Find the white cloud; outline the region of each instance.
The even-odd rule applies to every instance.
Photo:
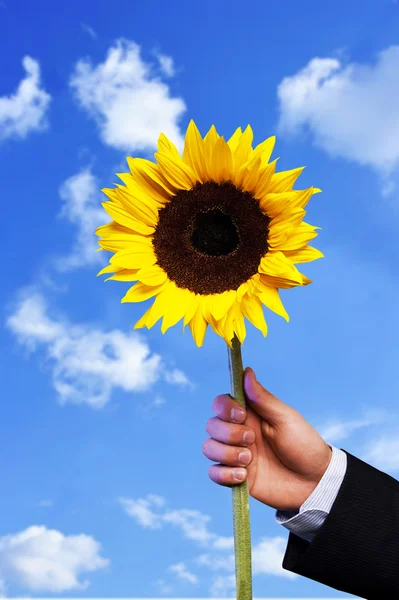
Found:
[[[85,590],[90,585],[88,580],[79,581],[80,577],[83,573],[95,571],[107,567],[110,561],[100,556],[101,546],[93,537],[83,534],[66,536],[54,529],[48,529],[44,526],[32,526],[15,534],[0,537],[0,574],[8,582],[16,584],[33,592],[41,591],[58,593],[73,590]]]
[[[53,501],[51,500],[43,500],[38,503],[39,508],[40,507],[52,507],[53,505]]]
[[[40,66],[38,62],[29,56],[25,56],[22,61],[23,66],[26,72],[26,76],[19,84],[15,93],[9,96],[0,97],[0,141],[9,138],[25,138],[32,131],[40,131],[46,129],[48,125],[46,114],[51,98],[51,97],[45,90],[40,87]]]
[[[5,598],[6,596],[6,584],[3,578],[1,576],[0,579],[0,598]],[[0,6],[1,8],[1,3]]]
[[[235,574],[231,574],[226,576],[220,575],[215,577],[210,589],[210,596],[214,598],[230,597],[233,595],[236,588],[236,578]]]
[[[361,455],[361,459],[365,462],[384,472],[399,472],[399,443],[397,431],[391,432],[383,432],[376,440],[369,441]]]
[[[200,567],[206,567],[218,573],[212,584],[210,591],[212,597],[220,597],[235,590],[235,574],[234,537],[219,536],[208,529],[208,524],[211,518],[197,510],[187,509],[181,509],[171,510],[166,507],[166,500],[159,496],[150,494],[145,497],[136,499],[118,498],[119,503],[127,514],[131,517],[141,526],[147,529],[158,530],[168,524],[180,530],[184,538],[194,542],[208,551],[199,555],[192,560],[193,564]],[[252,545],[253,575],[270,574],[294,580],[298,575],[283,569],[282,564],[287,540],[280,535],[273,538],[261,538],[260,543]],[[178,563],[179,566],[173,565],[168,569],[177,573],[180,578],[184,577],[183,573],[187,573],[187,580],[191,578],[193,584],[198,580],[197,576],[190,571],[186,571],[185,563]],[[220,571],[227,571],[227,575],[220,575]],[[162,585],[165,580],[158,580]]]
[[[80,105],[95,119],[99,127],[102,141],[106,144],[123,151],[147,151],[155,149],[160,132],[165,133],[181,150],[183,141],[179,126],[179,121],[186,108],[184,101],[180,98],[171,97],[169,88],[154,72],[152,64],[145,62],[140,55],[140,45],[125,39],[120,39],[109,50],[104,62],[93,65],[89,59],[78,60],[70,80],[70,84]],[[171,72],[173,65],[170,58],[163,56],[161,66],[165,70]]]
[[[387,420],[387,412],[382,409],[368,409],[364,418],[344,420],[330,420],[316,428],[320,435],[328,443],[337,446],[337,443],[351,436],[353,433],[362,428],[376,425]]]
[[[159,409],[158,407],[163,406],[166,402],[165,398],[160,394],[156,394],[155,397],[148,395],[146,397],[142,402],[138,404],[138,408],[141,412],[141,415],[144,420],[155,418],[156,414],[157,414]],[[192,387],[194,387],[193,384],[188,384]]]
[[[156,580],[153,583],[154,586],[155,584],[158,588],[159,593],[164,594],[168,594],[172,593],[173,589],[171,585],[167,584],[164,579],[161,578]]]
[[[374,65],[353,63],[344,65],[340,60],[329,58],[313,58],[307,66],[294,75],[283,79],[277,88],[280,107],[279,131],[283,134],[295,135],[307,130],[311,135],[316,145],[335,157],[339,156],[376,169],[383,177],[383,191],[386,196],[393,191],[393,183],[386,180],[399,165],[399,136],[392,133],[399,130],[399,104],[396,100],[399,96],[399,46],[391,46],[380,53]]]
[[[92,39],[96,39],[97,38],[97,34],[93,28],[89,25],[82,23],[81,22],[81,26],[84,31],[89,34],[89,35]]]
[[[105,332],[86,325],[76,325],[63,318],[50,318],[44,297],[37,293],[30,293],[20,300],[14,312],[7,320],[7,326],[17,337],[18,341],[32,351],[42,346],[52,367],[52,379],[53,385],[58,394],[60,404],[71,403],[80,404],[84,403],[94,408],[101,409],[110,399],[112,391],[116,388],[132,392],[146,391],[161,378],[165,378],[167,371],[160,355],[152,354],[143,337],[135,331],[127,335],[119,329]],[[174,379],[184,381],[183,375]]]
[[[188,581],[190,583],[195,584],[199,582],[199,580],[197,576],[189,571],[188,572],[186,565],[182,562],[169,566],[168,570],[172,572],[177,574],[178,578],[184,581]]]
[[[101,202],[104,201],[96,179],[88,167],[64,181],[60,188],[59,192],[63,205],[60,215],[76,227],[76,238],[71,252],[67,255],[56,259],[55,264],[60,271],[67,271],[90,264],[99,264],[105,262],[101,252],[95,252],[98,248],[98,239],[95,235],[96,228],[108,221],[107,216],[101,206]]]
[[[174,63],[173,58],[162,54],[157,54],[158,62],[159,60],[160,67],[164,75],[168,77],[173,77],[175,74]]]

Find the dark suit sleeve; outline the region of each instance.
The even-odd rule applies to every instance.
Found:
[[[347,454],[347,470],[336,499],[325,521],[310,543],[290,532],[282,565],[284,569],[316,581],[338,590],[356,595],[369,600],[399,600],[399,482],[387,474],[362,461],[341,448]]]

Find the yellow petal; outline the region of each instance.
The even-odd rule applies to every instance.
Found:
[[[270,191],[275,193],[280,192],[291,191],[295,182],[304,169],[306,167],[300,167],[295,169],[294,169],[277,173],[274,174],[270,185]]]
[[[144,327],[147,325],[147,318],[148,318],[152,307],[150,307],[136,323],[133,329],[136,329]]]
[[[99,240],[99,244],[103,249],[108,250],[113,252],[117,252],[126,248],[133,243],[139,241],[143,236],[133,233],[130,229],[120,227],[121,231],[116,228],[109,228],[108,230],[100,228],[105,236]],[[99,230],[96,231],[97,235]]]
[[[194,314],[193,318],[190,320],[189,325],[194,340],[197,346],[200,347],[203,345],[205,335],[207,327],[207,323],[202,313],[201,302],[198,307]]]
[[[301,248],[311,240],[315,238],[319,234],[315,231],[313,231],[299,227],[297,227],[290,232],[286,240],[279,247],[283,252],[297,250]]]
[[[195,293],[186,311],[183,324],[183,332],[185,327],[193,317],[200,303],[200,295]]]
[[[212,299],[211,312],[214,317],[217,321],[221,319],[229,310],[236,299],[237,292],[234,290],[229,290],[219,294],[212,295]]]
[[[175,157],[170,154],[168,155],[159,153],[155,153],[154,155],[158,163],[160,169],[165,178],[169,182],[177,189],[189,190],[195,185],[196,181],[195,175],[191,168],[180,158]]]
[[[253,151],[253,156],[255,157],[260,156],[262,161],[262,166],[266,166],[269,161],[275,145],[276,138],[275,136],[271,136],[255,147]]]
[[[269,189],[272,178],[275,172],[276,164],[278,159],[276,159],[271,163],[270,163],[264,167],[259,171],[259,176],[253,191],[254,198],[262,199]]]
[[[251,154],[252,150],[253,132],[250,126],[248,125],[241,137],[239,144],[234,153],[233,157],[233,161],[234,171],[236,171],[250,159]]]
[[[283,317],[288,323],[289,317],[282,303],[278,290],[274,287],[266,285],[261,278],[257,286],[260,293],[258,293],[258,297],[263,304],[268,308],[277,314]]]
[[[151,308],[151,311],[147,320],[147,327],[150,328],[160,319],[166,314],[169,309],[171,303],[170,301],[172,289],[172,282],[168,280],[165,284],[161,292],[157,296]]]
[[[127,211],[133,215],[133,217],[149,226],[156,226],[158,219],[158,205],[150,200],[146,203],[143,199],[143,195],[139,196],[139,193],[134,197],[129,189],[122,185],[118,185],[117,191],[117,196],[121,203]]]
[[[267,334],[267,325],[264,317],[262,305],[260,300],[256,297],[250,298],[246,295],[244,295],[241,301],[241,309],[245,317],[257,328],[263,333],[265,338]]]
[[[308,262],[324,257],[323,253],[317,249],[308,245],[304,247],[296,250],[288,251],[283,252],[289,260],[293,263],[303,263]]]
[[[150,286],[155,286],[160,285],[166,281],[167,277],[167,274],[159,265],[155,264],[148,267],[144,267],[140,269],[137,273],[137,279],[143,283]]]
[[[249,297],[251,297],[257,294],[257,290],[256,285],[260,277],[260,273],[255,273],[251,278],[247,280],[248,287],[247,292],[246,292]]]
[[[129,247],[118,252],[110,259],[110,262],[127,269],[140,269],[144,267],[149,267],[155,264],[157,259],[152,246],[144,243],[132,243]]]
[[[156,216],[160,208],[166,204],[169,198],[166,195],[160,199],[154,193],[150,193],[147,186],[144,186],[134,178],[131,173],[117,173],[116,175],[122,180],[132,198],[138,198],[143,203],[152,209],[152,211]]]
[[[121,269],[120,271],[116,272],[116,274],[106,279],[105,281],[112,280],[126,282],[133,281],[137,281],[138,279],[137,275],[138,269]],[[116,268],[115,265],[114,268]]]
[[[241,127],[238,127],[230,138],[227,142],[233,155],[237,149],[241,139],[242,135],[242,131]]]
[[[244,191],[246,191],[252,194],[256,188],[257,184],[259,180],[259,172],[261,165],[261,159],[257,158],[255,162],[251,163],[251,165],[245,169],[240,187]]]
[[[176,147],[165,135],[166,134],[161,133],[158,140],[158,152],[161,153],[168,155],[169,154],[178,159],[180,159],[180,155]]]
[[[208,172],[212,180],[218,183],[229,180],[231,178],[232,170],[232,157],[230,149],[223,137],[220,137],[217,141],[213,149],[211,164],[208,167]]]
[[[266,214],[271,218],[277,217],[280,213],[289,209],[291,204],[291,199],[287,196],[293,192],[281,193],[269,193],[270,183],[269,181],[269,187],[266,194],[259,198],[259,205],[262,211]]]
[[[300,225],[303,219],[306,214],[305,210],[301,208],[289,208],[282,212],[277,216],[272,219],[269,225],[270,229],[285,228],[291,227],[296,227]]]
[[[313,282],[311,281],[313,280],[311,280],[301,273],[302,281],[303,285],[308,285]]]
[[[271,221],[269,225],[268,244],[269,248],[282,251],[295,249],[291,245],[299,243],[298,247],[302,247],[311,239],[317,235],[314,231],[313,227],[303,223],[302,220],[306,213],[303,209],[298,208],[291,211],[287,210],[279,215]],[[305,239],[302,243],[299,242],[303,239]],[[307,234],[309,237],[305,240]]]
[[[321,191],[316,188],[309,188],[305,190],[293,190],[275,193],[270,192],[270,189],[267,189],[265,195],[262,196],[259,201],[262,210],[272,218],[276,217],[287,210],[302,209],[306,206],[311,196]]]
[[[296,267],[286,258],[282,252],[278,251],[276,252],[269,252],[261,259],[258,271],[263,275],[262,279],[267,283],[270,282],[272,286],[273,279],[278,280],[278,286],[276,281],[275,287],[284,287],[279,283],[284,282],[290,287],[293,287],[297,285],[302,285],[302,279],[300,274]]]
[[[130,229],[135,232],[141,233],[145,235],[152,234],[155,230],[153,226],[150,226],[136,219],[127,211],[123,208],[113,203],[109,202],[103,202],[102,205],[108,214],[118,223]]]
[[[188,308],[193,300],[194,294],[191,290],[178,288],[174,283],[171,301],[167,311],[163,319],[161,330],[163,334],[168,328],[173,326],[184,317]]]
[[[309,201],[312,196],[313,195],[321,192],[321,189],[311,187],[304,190],[297,190],[290,192],[292,195],[291,206],[301,208],[305,208]]]
[[[183,159],[192,169],[199,181],[203,183],[207,180],[207,173],[204,155],[204,143],[200,134],[193,120],[191,120],[187,129],[183,154]]]
[[[109,238],[113,238],[120,234],[125,235],[138,235],[132,233],[132,230],[114,221],[108,223],[101,226],[96,229],[95,234],[100,237]]]
[[[232,309],[218,322],[220,328],[223,332],[223,337],[226,342],[230,348],[233,348],[232,341],[234,337],[233,320],[231,311],[233,310]]]
[[[113,272],[123,269],[120,267],[118,267],[114,265],[110,264],[111,265],[108,265],[102,269],[97,273],[97,276],[104,275],[102,274],[115,273]]]
[[[99,244],[103,250],[107,250],[113,252],[117,252],[124,249],[128,246],[130,241],[128,236],[119,236],[117,239],[111,240],[107,238],[99,240]]]
[[[221,325],[222,321],[216,321],[216,319],[210,313],[209,318],[209,323],[212,328],[215,332],[218,335],[224,339],[225,334]]]
[[[127,160],[133,179],[146,191],[146,193],[162,204],[169,200],[176,190],[173,186],[171,186],[163,176],[158,165],[154,163],[141,158],[134,158],[128,157]]]
[[[202,313],[205,319],[208,323],[210,322],[212,305],[213,301],[213,296],[212,294],[208,294],[206,295],[201,295],[201,303]]]
[[[211,170],[213,151],[215,145],[220,136],[218,134],[214,125],[212,126],[206,135],[204,139],[203,147],[204,157],[206,169],[206,176],[207,180],[211,180]]]
[[[248,282],[243,282],[245,283],[241,284],[237,290],[237,301],[240,302],[243,296],[247,291],[249,286]]]
[[[219,321],[216,320],[212,313],[214,299],[215,295],[211,293],[211,295],[202,296],[202,309],[203,315],[205,319],[211,326],[216,333],[224,339],[224,335],[223,328],[221,327],[221,323],[223,319]]]
[[[269,232],[267,240],[268,245],[269,249],[274,250],[281,250],[281,245],[288,239],[289,232],[283,228],[275,228]]]
[[[205,136],[204,141],[213,145],[214,145],[219,138],[220,137],[214,125],[213,124]]]
[[[239,303],[235,303],[230,310],[228,314],[227,320],[232,319],[232,326],[233,330],[236,334],[241,344],[244,342],[246,335],[246,329],[243,315],[241,311]]]
[[[160,293],[160,292],[166,284],[167,282],[159,286],[148,286],[140,282],[138,282],[128,290],[128,291],[121,301],[122,303],[127,302],[140,302],[148,299]]]

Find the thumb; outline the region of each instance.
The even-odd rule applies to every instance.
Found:
[[[244,372],[244,390],[248,400],[248,405],[263,419],[272,425],[276,425],[283,420],[292,409],[268,391],[257,381],[255,372],[249,367],[247,367]]]

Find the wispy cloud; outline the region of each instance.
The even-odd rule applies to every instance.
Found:
[[[338,420],[330,420],[326,423],[323,423],[320,427],[316,427],[317,430],[326,442],[336,446],[338,442],[341,442],[349,437],[357,431],[363,428],[373,426],[383,422],[387,420],[387,411],[382,409],[369,409],[364,417],[358,419]]]
[[[38,293],[27,292],[18,303],[13,313],[7,318],[7,326],[16,336],[19,342],[31,351],[43,349],[51,367],[53,385],[58,395],[60,404],[70,403],[85,404],[100,410],[108,403],[114,388],[132,392],[148,391],[160,378],[183,386],[189,383],[185,375],[176,368],[167,369],[160,355],[151,352],[142,335],[132,331],[129,335],[117,329],[105,332],[88,325],[77,325],[65,319],[51,317],[44,297]]]
[[[166,77],[173,77],[175,74],[174,62],[172,57],[163,54],[157,53],[156,54],[157,58],[159,62],[161,70]]]
[[[399,473],[399,446],[398,431],[392,431],[390,432],[381,432],[377,439],[367,441],[361,454],[362,460],[385,472]]]
[[[184,101],[180,98],[171,97],[168,85],[161,81],[155,72],[152,64],[146,62],[142,59],[140,46],[133,42],[125,39],[120,39],[109,50],[105,61],[94,66],[89,58],[79,60],[70,79],[70,85],[79,103],[98,124],[102,141],[106,144],[123,151],[149,151],[156,147],[159,133],[163,132],[176,144],[181,148],[184,142],[179,126],[180,119],[186,108]],[[163,70],[171,72],[173,65],[167,56],[162,57]]]
[[[339,156],[373,168],[381,175],[383,182],[382,190],[385,195],[392,193],[394,186],[389,178],[399,166],[399,136],[392,133],[399,130],[399,105],[397,101],[399,93],[399,46],[392,46],[379,53],[375,64],[344,63],[335,58],[314,58],[299,72],[282,80],[278,87],[278,94],[280,113],[278,128],[281,134],[296,135],[308,131],[316,146],[324,150],[334,157]]]
[[[60,593],[73,590],[85,590],[90,585],[87,579],[80,581],[81,574],[106,568],[110,561],[100,556],[101,546],[94,538],[86,534],[72,535],[65,535],[55,529],[48,529],[44,526],[32,526],[17,533],[0,537],[0,571],[6,583],[16,584],[32,592],[41,592]]]
[[[199,583],[199,578],[194,574],[188,570],[184,562],[180,562],[172,565],[168,567],[169,571],[176,574],[179,579],[186,581],[192,584]]]
[[[211,597],[222,597],[233,594],[236,585],[235,574],[234,537],[218,536],[209,529],[210,516],[204,514],[198,510],[188,509],[167,509],[165,498],[154,494],[149,494],[145,497],[136,499],[118,498],[118,502],[127,514],[141,527],[152,530],[159,530],[164,527],[170,525],[179,530],[183,538],[191,541],[207,551],[191,559],[192,567],[187,566],[187,561],[171,565],[167,571],[176,573],[180,579],[185,579],[193,584],[200,580],[198,575],[193,572],[194,568],[207,567],[211,572],[218,572],[211,583],[210,592]],[[280,536],[269,538],[263,537],[257,544],[253,544],[252,554],[253,558],[253,575],[259,575],[264,574],[284,577],[290,579],[296,579],[297,575],[282,568],[282,563],[286,545],[286,539]],[[166,585],[165,579],[158,579],[159,585]]]
[[[89,35],[92,39],[96,39],[97,38],[97,34],[93,28],[91,26],[84,23],[81,23],[81,26],[84,31],[89,34]]]
[[[40,63],[29,56],[25,56],[22,61],[23,66],[26,72],[25,78],[21,80],[15,93],[11,95],[0,97],[0,141],[10,138],[25,138],[31,131],[40,131],[45,130],[48,126],[46,114],[52,97],[40,86]]]
[[[89,168],[86,168],[65,180],[61,186],[59,192],[63,205],[59,216],[65,219],[75,227],[76,235],[70,252],[66,255],[55,259],[55,267],[61,271],[67,271],[87,265],[105,263],[102,253],[96,252],[98,244],[95,232],[97,227],[107,222],[106,215],[100,204],[104,200],[99,188],[99,184]]]
[[[40,507],[46,507],[46,508],[54,506],[53,505],[53,501],[51,500],[43,500],[38,503],[39,508]]]

